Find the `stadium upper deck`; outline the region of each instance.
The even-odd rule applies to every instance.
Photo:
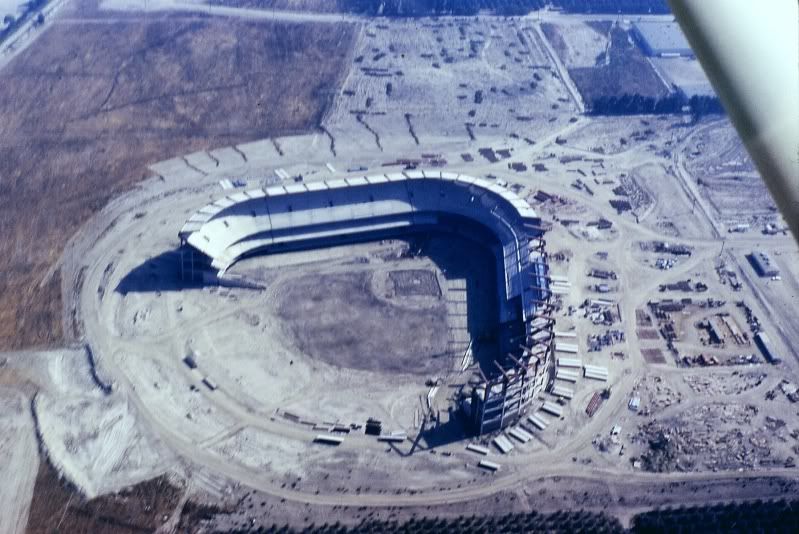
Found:
[[[211,267],[223,276],[227,269],[244,256],[284,249],[288,246],[324,246],[325,241],[345,237],[360,238],[366,235],[399,231],[415,226],[437,224],[442,216],[460,216],[476,222],[489,229],[501,243],[503,251],[505,298],[509,300],[525,293],[525,274],[536,274],[529,267],[543,264],[531,263],[526,246],[530,239],[539,235],[539,219],[528,203],[509,190],[486,180],[450,172],[430,171],[414,171],[402,173],[356,177],[320,182],[302,183],[252,190],[231,195],[204,206],[189,219],[179,233],[182,244],[187,244],[209,258]]]

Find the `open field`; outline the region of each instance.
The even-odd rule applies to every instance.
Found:
[[[145,165],[176,154],[318,127],[353,41],[355,28],[345,25],[294,25],[189,17],[166,16],[154,19],[114,19],[86,22],[58,22],[0,74],[0,228],[4,237],[0,242],[0,347],[9,348],[57,343],[61,340],[60,289],[56,263],[65,243],[78,227],[111,198],[150,174]]]
[[[184,492],[163,477],[141,483],[114,494],[88,499],[80,495],[70,483],[61,477],[48,461],[40,461],[31,507],[27,531],[32,534],[55,532],[89,532],[101,534],[122,534],[142,532],[151,532],[167,523],[175,512],[179,513],[182,507],[181,496]]]
[[[706,198],[718,218],[730,226],[741,223],[756,223],[775,222],[777,214],[774,201],[757,171],[737,134],[728,120],[707,124],[693,135],[678,156],[686,169],[696,178],[700,194]]]
[[[441,139],[475,139],[512,134],[516,139],[527,138],[534,143],[539,137],[538,132],[565,122],[576,109],[564,85],[555,72],[532,24],[522,20],[499,24],[490,20],[458,19],[450,20],[410,19],[371,22],[366,26],[355,52],[351,70],[330,115],[326,118],[326,125],[336,139],[344,135],[368,148],[377,148],[389,157],[396,147],[410,141],[421,147]]]
[[[606,64],[609,59],[607,52],[610,45],[610,38],[611,22],[596,23],[587,23],[576,21],[571,24],[561,24],[557,25],[549,23],[542,24],[542,29],[562,61],[567,68],[594,67]]]
[[[669,91],[626,30],[617,23],[610,29],[607,39],[611,42],[606,51],[601,49],[602,39],[597,23],[591,28],[599,37],[594,40],[593,50],[598,52],[594,66],[583,66],[590,61],[574,57],[570,50],[586,41],[586,30],[580,26],[549,24],[542,24],[542,28],[549,40],[553,43],[561,58],[568,66],[568,61],[576,66],[569,68],[569,74],[576,85],[588,109],[600,98],[620,97],[626,94],[658,99],[667,95]]]

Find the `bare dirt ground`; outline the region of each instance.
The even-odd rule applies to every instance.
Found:
[[[567,68],[588,67],[593,67],[605,64],[608,59],[607,52],[610,45],[610,36],[611,22],[601,23],[575,21],[571,24],[562,24],[556,25],[548,23],[542,24],[543,31]]]
[[[0,427],[3,431],[0,435],[0,449],[4,458],[0,468],[0,476],[3,482],[0,486],[0,531],[9,533],[22,532],[27,524],[30,500],[33,493],[35,474],[38,463],[38,451],[33,419],[31,415],[27,398],[19,392],[0,386]],[[3,378],[2,382],[6,382],[7,374]]]
[[[68,481],[61,476],[46,460],[41,462],[37,475],[34,495],[30,508],[30,519],[26,531],[31,534],[58,532],[82,532],[123,534],[154,531],[168,522],[179,507],[184,490],[170,482],[166,477],[157,478],[131,487],[116,493],[92,499],[83,498]]]
[[[745,223],[762,225],[767,222],[775,222],[777,215],[774,203],[737,134],[728,121],[724,120],[706,125],[691,136],[680,156],[687,170],[694,175],[701,177],[698,181],[699,191],[708,201],[719,219],[730,225]]]
[[[411,142],[420,147],[442,140],[488,138],[506,136],[511,133],[518,139],[526,137],[533,141],[539,140],[538,130],[564,122],[575,108],[564,85],[553,68],[532,23],[524,20],[499,24],[494,20],[455,18],[436,21],[429,19],[387,19],[367,24],[355,51],[352,67],[326,123],[334,138],[347,137],[349,142],[358,142],[368,150],[376,149],[386,153],[386,160],[396,153],[396,148]]]
[[[281,319],[287,322],[300,349],[314,358],[341,366],[383,372],[406,372],[435,375],[452,366],[447,357],[447,332],[445,303],[439,298],[427,305],[395,304],[395,299],[380,299],[373,290],[376,274],[362,271],[345,273],[312,273],[292,282],[291,286],[281,296],[278,308]]]
[[[62,338],[59,315],[61,304],[56,262],[68,237],[112,197],[149,175],[145,165],[176,154],[315,128],[321,120],[329,100],[329,87],[335,86],[354,39],[352,25],[262,23],[191,16],[119,17],[81,21],[79,16],[58,21],[0,74],[0,178],[0,254],[4,275],[0,280],[0,344],[5,349],[58,343]]]

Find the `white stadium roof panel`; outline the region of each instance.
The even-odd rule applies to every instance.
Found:
[[[263,198],[267,195],[263,189],[254,189],[252,190],[247,190],[246,195],[251,199],[256,199]]]
[[[488,185],[487,189],[493,192],[502,197],[505,197],[503,196],[509,192],[504,187],[497,185],[499,184],[489,182]]]
[[[509,190],[501,186],[497,186],[501,189],[498,193],[502,198],[508,201],[512,206],[515,201],[519,200],[519,198],[516,194]]]
[[[352,178],[347,178],[346,181],[348,185],[353,186],[359,186],[368,185],[369,182],[367,181],[366,177],[356,177]]]
[[[328,187],[326,182],[322,181],[314,181],[306,183],[307,190],[311,192],[327,190]]]
[[[306,186],[303,184],[289,184],[284,187],[287,194],[297,194],[307,192]]]
[[[402,173],[391,173],[385,175],[387,179],[391,182],[402,181],[406,180],[408,178]]]
[[[202,223],[208,221],[212,215],[213,214],[207,213],[199,212],[192,215],[188,222],[193,222]]]
[[[337,180],[332,180],[327,182],[327,185],[329,189],[339,189],[348,187],[348,183],[343,179],[335,179]]]
[[[390,180],[384,175],[374,175],[370,176],[367,176],[366,179],[370,184],[377,184],[386,183]]]
[[[282,186],[273,186],[266,188],[265,192],[267,196],[278,196],[285,195],[285,188]]]
[[[241,193],[236,193],[230,196],[229,199],[235,203],[238,203],[243,202],[249,199],[248,195],[244,192],[239,192]]]
[[[213,215],[219,212],[222,208],[218,206],[213,203],[203,206],[199,211],[198,209],[198,213],[207,213],[211,215]]]
[[[408,171],[404,173],[407,177],[409,179],[424,179],[425,177],[424,172],[420,170],[416,170],[414,171]]]
[[[530,208],[530,205],[524,200],[520,198],[516,195],[514,193],[511,203],[517,210],[528,209]]]

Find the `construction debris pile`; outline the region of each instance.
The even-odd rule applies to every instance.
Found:
[[[612,300],[604,299],[586,299],[580,307],[583,311],[583,317],[589,318],[593,324],[598,325],[612,326],[616,323],[621,321],[621,312],[618,304]]]
[[[617,343],[623,343],[625,340],[625,335],[622,330],[612,329],[604,332],[604,333],[589,335],[587,342],[589,352],[594,352],[601,351],[603,348],[611,346]]]
[[[709,374],[694,374],[684,375],[683,379],[694,392],[710,396],[739,394],[752,389],[760,385],[768,375],[766,373],[758,371],[735,371],[729,375]]]
[[[658,413],[675,404],[681,403],[683,399],[683,394],[676,390],[660,376],[656,375],[648,375],[640,379],[633,389],[633,395],[637,396],[645,402],[639,401],[637,413],[642,416],[647,416]]]
[[[776,439],[785,440],[788,434],[784,421],[767,416],[764,426],[756,423],[759,410],[753,405],[722,403],[711,403],[687,410],[680,415],[644,424],[633,438],[633,442],[646,444],[647,448],[640,458],[643,469],[654,472],[721,470],[749,470],[765,466],[783,466],[792,464],[793,460],[780,457],[773,453],[771,443]]]
[[[670,283],[662,284],[658,287],[660,292],[671,291],[694,292],[703,292],[708,290],[708,286],[700,281],[695,284],[691,284],[691,279]]]

